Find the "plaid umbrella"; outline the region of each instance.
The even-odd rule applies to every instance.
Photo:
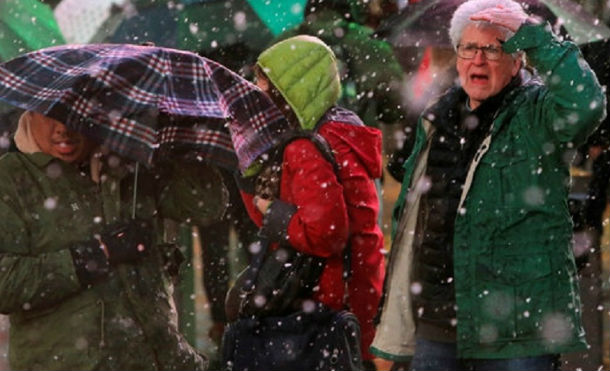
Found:
[[[224,167],[245,169],[254,159],[274,145],[276,139],[286,126],[285,119],[273,104],[258,88],[218,63],[189,52],[159,47],[107,44],[71,45],[48,48],[26,54],[0,65],[0,100],[23,109],[39,112],[60,121],[116,152],[150,166],[169,155],[177,155],[208,160]]]

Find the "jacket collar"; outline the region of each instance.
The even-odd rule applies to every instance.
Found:
[[[542,80],[537,75],[530,73],[530,71],[524,68],[522,68],[518,78],[512,80],[519,83],[514,85],[511,81],[511,89],[506,92],[502,103],[499,110],[500,114],[493,124],[491,132],[492,136],[499,132],[500,130],[508,120],[505,118],[511,118],[514,114],[516,109],[520,106],[521,102],[528,98],[523,94],[519,94],[524,90],[537,85],[539,86],[543,84]]]
[[[85,162],[79,166],[67,163],[43,152],[27,153],[22,153],[15,145],[13,141],[9,147],[9,152],[19,152],[26,156],[28,160],[40,169],[47,167],[51,162],[55,162],[64,167],[72,166],[90,175],[91,177],[90,168],[93,164],[93,161]],[[129,173],[128,165],[124,164],[120,166],[113,166],[113,167],[106,165],[107,157],[103,156],[99,162],[102,166],[99,170],[103,173],[109,175],[113,178],[120,180],[127,176]],[[93,180],[97,183],[99,181]]]
[[[453,119],[458,117],[461,105],[466,104],[467,96],[464,90],[459,86],[453,86],[434,103],[423,111],[422,117],[437,127],[450,123]]]
[[[55,160],[62,163],[54,157],[50,155],[43,152],[38,152],[28,153],[24,152],[19,149],[17,144],[14,139],[11,140],[9,145],[8,152],[15,152],[20,153],[26,156],[30,162],[31,162],[37,167],[41,169],[49,165],[53,161]]]
[[[40,168],[43,168],[49,165],[49,163],[56,159],[56,158],[48,154],[41,152],[35,152],[37,153],[25,154],[29,157],[30,161]]]
[[[462,86],[454,86],[423,112],[423,118],[431,122],[433,125],[438,127],[450,124],[460,117],[460,112],[467,103],[468,97]],[[533,81],[528,74],[523,71],[510,81],[504,89],[494,96],[486,99],[477,109],[470,111],[481,118],[485,116],[494,120],[498,113],[514,99],[519,88]],[[491,131],[496,132],[501,125],[496,125]]]

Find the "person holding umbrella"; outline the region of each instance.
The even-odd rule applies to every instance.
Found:
[[[406,163],[402,189],[395,207],[393,242],[377,334],[372,346],[373,353],[396,361],[411,360],[411,370],[558,370],[558,354],[587,349],[581,321],[576,269],[571,249],[572,227],[567,205],[569,173],[569,164],[564,155],[567,149],[581,145],[599,124],[605,113],[605,97],[596,77],[573,43],[557,39],[547,25],[526,14],[519,4],[510,0],[470,0],[459,6],[452,16],[449,34],[457,55],[456,66],[460,85],[452,88],[424,111],[419,119],[414,150]],[[533,79],[524,69],[524,55],[541,77]]]
[[[103,151],[84,135],[68,129],[63,123],[36,112],[27,111],[21,116],[14,138],[14,149],[0,158],[0,216],[3,221],[0,227],[0,312],[10,316],[10,367],[18,370],[204,370],[208,361],[190,345],[179,332],[172,292],[172,281],[176,276],[181,256],[177,246],[163,242],[163,218],[207,224],[221,217],[225,207],[226,192],[218,172],[210,166],[201,164],[172,163],[134,173],[132,164],[113,154]],[[132,196],[137,187],[137,198]]]

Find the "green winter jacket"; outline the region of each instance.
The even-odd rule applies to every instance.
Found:
[[[0,158],[0,246],[0,313],[10,315],[10,334],[9,357],[11,369],[20,370],[202,370],[207,362],[186,341],[178,331],[175,305],[172,296],[172,270],[178,262],[175,247],[162,243],[162,232],[157,228],[157,243],[138,263],[117,265],[102,281],[85,287],[78,279],[70,248],[81,241],[91,240],[107,222],[130,219],[133,193],[133,174],[126,166],[112,167],[103,175],[101,184],[94,183],[86,172],[43,153],[26,154],[11,152]],[[217,171],[202,165],[182,165],[172,170],[156,173],[140,169],[137,191],[137,217],[152,220],[158,228],[163,217],[207,224],[221,216],[226,198],[224,187]]]
[[[605,98],[599,83],[573,43],[557,41],[544,26],[525,25],[503,46],[506,52],[525,51],[531,64],[537,69],[545,84],[531,82],[516,88],[508,94],[493,123],[491,134],[484,140],[469,169],[455,222],[453,259],[457,309],[457,336],[458,356],[462,358],[511,358],[583,350],[586,345],[581,321],[577,279],[571,247],[571,220],[567,205],[569,178],[569,164],[565,151],[582,143],[597,126],[604,115]],[[399,360],[413,355],[415,325],[411,311],[409,275],[412,253],[413,231],[417,218],[421,186],[417,187],[425,170],[434,125],[425,116],[419,122],[414,151],[404,166],[406,171],[402,189],[395,207],[393,226],[393,243],[386,285],[386,297],[372,351],[381,357]]]

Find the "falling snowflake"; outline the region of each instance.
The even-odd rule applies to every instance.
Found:
[[[412,294],[417,295],[421,294],[423,287],[422,289],[422,284],[418,282],[413,282],[411,285],[410,289]]]
[[[257,242],[252,243],[248,246],[248,250],[252,255],[257,254],[261,251],[262,247],[261,242],[259,241],[255,241]]]
[[[48,197],[44,202],[44,208],[48,210],[54,210],[57,206],[57,197]]]
[[[247,27],[247,18],[245,12],[241,11],[237,11],[233,17],[233,21],[234,27],[237,31],[242,31],[240,32],[246,31]]]
[[[555,346],[563,344],[570,340],[572,324],[566,316],[560,313],[555,313],[544,316],[541,328],[542,336],[545,342],[549,345]]]
[[[489,324],[483,324],[480,329],[479,332],[479,339],[481,343],[493,343],[498,337],[498,330],[495,325]]]

